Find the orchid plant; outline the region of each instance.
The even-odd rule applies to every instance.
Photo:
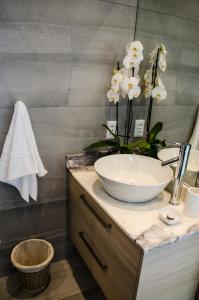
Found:
[[[140,87],[138,86],[140,79],[139,74],[138,76],[139,66],[140,63],[143,59],[143,47],[140,41],[135,41],[130,43],[126,46],[126,55],[123,61],[124,68],[123,66],[120,70],[118,66],[118,70],[114,70],[114,74],[111,80],[111,87],[107,94],[107,99],[111,102],[117,103],[119,101],[120,97],[124,98],[128,97],[130,101],[134,99],[132,98],[136,98],[140,95],[141,91]]]
[[[121,98],[127,99],[127,111],[126,115],[125,128],[124,141],[128,144],[130,136],[131,129],[133,116],[132,101],[133,99],[138,97],[141,93],[141,89],[139,85],[140,78],[138,74],[140,64],[143,59],[143,47],[140,41],[134,41],[126,45],[126,54],[123,61],[123,68],[120,69],[118,62],[118,69],[114,71],[114,74],[111,80],[111,85],[110,89],[107,94],[107,99],[108,97],[109,102],[112,102],[116,104],[116,111],[118,116],[118,103]],[[118,122],[118,117],[117,118],[117,124]],[[117,128],[118,130],[118,125]]]
[[[167,99],[167,92],[160,77],[160,71],[165,72],[166,68],[166,58],[167,52],[165,46],[161,44],[155,47],[150,54],[149,64],[149,68],[146,72],[144,76],[144,89],[143,93],[145,96],[145,98],[150,98],[149,107],[147,121],[147,140],[149,140],[149,136],[151,119],[153,100],[154,100],[158,103],[163,100]]]
[[[137,98],[141,93],[141,89],[139,85],[140,79],[138,74],[141,61],[143,61],[143,47],[141,41],[134,41],[126,45],[126,54],[123,61],[123,66],[121,69],[118,61],[117,70],[114,70],[111,82],[111,86],[107,94],[108,101],[116,104],[116,133],[112,132],[108,126],[104,124],[102,126],[106,128],[111,134],[113,138],[100,141],[92,144],[85,149],[86,150],[100,148],[104,148],[108,149],[107,154],[120,153],[135,153],[153,157],[157,157],[157,152],[159,147],[165,146],[165,141],[157,140],[157,135],[162,129],[163,124],[159,121],[150,131],[151,110],[152,112],[153,98],[158,102],[167,98],[167,93],[159,74],[160,69],[163,73],[166,69],[166,55],[167,53],[164,45],[157,46],[150,54],[149,68],[144,75],[144,94],[146,98],[150,98],[149,111],[147,121],[147,140],[140,140],[129,143],[133,114],[133,99]],[[127,99],[127,107],[125,125],[125,135],[120,135],[118,131],[118,104],[121,98]],[[123,143],[121,138],[124,138]]]

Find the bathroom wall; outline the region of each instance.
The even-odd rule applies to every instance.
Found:
[[[167,69],[162,78],[168,92],[168,99],[153,107],[152,124],[158,121],[163,121],[164,127],[161,136],[171,141],[187,141],[191,134],[196,114],[197,108],[199,104],[199,17],[199,0],[193,0],[188,1],[184,0],[139,0],[138,21],[137,23],[136,38],[142,41],[144,46],[145,62],[142,66],[143,70],[147,65],[147,61],[146,57],[156,44],[161,43],[165,44],[168,52],[167,59]],[[139,99],[138,102],[142,102],[144,105],[148,103]]]
[[[41,156],[48,173],[44,178],[39,179],[39,197],[38,202],[25,203],[14,188],[0,182],[0,276],[9,270],[9,259],[10,249],[19,241],[31,236],[43,237],[53,242],[57,259],[72,254],[74,250],[68,238],[67,229],[67,200],[65,165],[65,154],[82,152],[82,148],[106,134],[100,126],[107,119],[114,119],[113,110],[108,107],[106,97],[113,65],[124,56],[124,45],[134,37],[135,19],[137,0],[0,0],[0,150],[1,152],[13,111],[13,105],[16,100],[22,100],[27,105]],[[168,90],[168,99],[159,105],[154,105],[152,122],[164,121],[162,137],[175,141],[184,141],[188,139],[192,129],[199,100],[199,41],[198,37],[199,27],[199,2],[195,0],[157,0],[140,0],[136,36],[143,42],[146,56],[159,41],[166,44],[168,52],[168,68],[163,78]],[[147,102],[141,98],[135,101],[134,118],[146,118],[147,110]],[[121,112],[126,111],[122,101]]]
[[[39,197],[38,202],[31,201],[28,205],[20,197],[17,191],[9,185],[0,182],[0,275],[5,274],[9,269],[9,258],[10,250],[17,242],[30,236],[43,237],[53,242],[56,252],[56,259],[72,254],[73,250],[67,234],[67,214],[65,160],[66,153],[74,153],[81,152],[84,147],[99,138],[103,137],[105,133],[100,126],[111,115],[107,107],[106,92],[109,85],[113,64],[124,55],[124,45],[133,38],[135,21],[136,5],[136,0],[118,0],[111,1],[85,0],[0,0],[0,152],[2,149],[4,140],[9,127],[13,111],[13,105],[16,100],[22,100],[27,105],[41,156],[48,173],[44,178],[39,179]]]

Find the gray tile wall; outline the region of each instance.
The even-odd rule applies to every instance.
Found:
[[[199,14],[199,0],[192,0],[188,1],[184,0],[179,1],[177,0],[140,0],[139,5],[137,26],[136,35],[136,39],[141,40],[144,46],[145,62],[142,68],[144,70],[147,65],[147,57],[150,51],[154,48],[157,43],[165,43],[168,52],[167,59],[167,68],[166,73],[161,76],[167,88],[168,95],[167,99],[159,104],[154,106],[152,117],[152,125],[158,121],[163,121],[164,127],[161,136],[171,141],[187,141],[190,137],[193,127],[197,109],[199,102]]]
[[[22,100],[27,105],[41,156],[48,172],[47,176],[39,179],[39,198],[38,202],[25,203],[14,188],[6,184],[0,183],[0,275],[6,273],[9,269],[9,259],[10,249],[20,240],[32,236],[41,236],[53,241],[58,258],[69,255],[73,249],[67,235],[67,228],[65,154],[81,152],[84,147],[99,138],[103,137],[105,133],[100,126],[110,114],[107,108],[106,93],[110,80],[113,64],[124,55],[124,45],[134,36],[135,18],[137,0],[104,1],[92,0],[0,0],[0,146],[1,152],[13,111],[13,105],[16,100]]]
[[[48,171],[47,177],[39,179],[39,199],[37,203],[26,204],[20,197],[15,189],[6,184],[0,183],[0,264],[0,276],[9,270],[9,258],[10,250],[19,240],[32,236],[41,236],[52,241],[56,249],[57,259],[70,254],[74,251],[67,234],[67,226],[65,154],[81,152],[86,145],[105,135],[100,125],[108,119],[114,118],[114,109],[107,106],[106,94],[109,84],[113,65],[124,56],[124,46],[134,35],[137,0],[0,0],[0,149],[2,149],[13,111],[13,105],[16,100],[22,100],[27,105],[41,156]],[[168,50],[168,67],[163,79],[168,89],[168,99],[160,105],[154,105],[152,122],[163,121],[165,126],[161,136],[170,140],[184,141],[189,138],[193,125],[199,100],[198,96],[199,44],[198,34],[199,24],[199,2],[195,0],[186,1],[140,0],[136,37],[144,43],[145,55],[159,42],[165,43]],[[147,118],[147,102],[141,98],[135,101],[134,118]],[[125,116],[125,106],[121,105],[121,114]]]
[[[148,65],[148,55],[153,48],[159,43],[165,43],[168,52],[167,59],[167,69],[165,73],[161,73],[161,77],[166,86],[168,95],[167,99],[159,104],[154,103],[151,126],[158,121],[162,121],[164,125],[160,137],[172,141],[179,141],[184,142],[188,141],[191,135],[193,128],[199,103],[199,34],[199,2],[196,0],[191,0],[188,5],[186,1],[140,0],[138,8],[138,16],[136,30],[136,39],[141,40],[144,46],[144,53],[145,59],[141,66],[141,79]],[[146,118],[148,102],[142,95],[136,100],[134,100],[134,120],[137,118]],[[122,109],[123,117],[125,114],[124,108]]]
[[[142,41],[145,49],[145,57],[157,43],[164,43],[168,51],[167,60],[167,68],[166,73],[161,76],[166,86],[168,92],[168,96],[167,100],[162,102],[158,105],[154,106],[152,117],[152,125],[158,121],[163,121],[164,125],[164,129],[160,136],[171,141],[187,141],[190,137],[193,127],[197,109],[199,102],[199,14],[199,0],[193,0],[188,1],[168,0],[167,1],[161,0],[157,1],[153,0],[140,0],[139,5],[136,38]],[[147,61],[145,59],[145,67]]]

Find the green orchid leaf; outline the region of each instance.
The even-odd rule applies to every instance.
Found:
[[[162,147],[165,147],[166,145],[166,144],[165,140],[162,140],[156,139],[150,144],[159,145]]]
[[[155,141],[153,140],[155,140],[158,133],[162,130],[163,124],[162,122],[159,122],[155,124],[151,130],[149,134],[149,142],[151,143]]]
[[[137,141],[131,144],[128,144],[131,146],[129,147],[136,148],[150,149],[150,144],[148,143],[144,140],[141,140]]]
[[[132,151],[134,149],[139,148],[144,149],[148,149],[150,148],[150,144],[148,143],[144,140],[141,140],[137,141],[133,143],[126,145],[124,143],[123,147],[125,147]]]
[[[160,139],[159,143],[162,147],[166,147],[166,140],[162,140],[162,142]]]
[[[143,154],[146,152],[142,150],[149,150],[150,148],[150,144],[143,140],[141,140],[130,144],[126,144],[120,145],[121,153],[132,153],[136,152],[142,154],[143,152]]]
[[[120,146],[115,140],[111,140],[108,139],[104,140],[103,140],[92,144],[85,148],[84,150],[93,149],[103,147],[114,147],[118,148]]]
[[[132,148],[131,150],[128,146],[130,145],[120,145],[120,153],[123,154],[132,154]]]

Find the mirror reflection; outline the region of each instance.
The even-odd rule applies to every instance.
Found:
[[[199,55],[198,14],[195,8],[196,1],[174,1],[170,0],[166,1],[162,0],[157,1],[153,0],[140,0],[138,4],[138,9],[136,27],[136,40],[142,41],[145,57],[147,57],[155,47],[161,43],[164,44],[167,51],[167,62],[166,71],[160,75],[167,92],[167,99],[158,103],[153,103],[153,107],[151,119],[151,126],[159,121],[163,122],[163,128],[160,133],[160,137],[170,142],[188,142],[192,144],[192,148],[185,177],[185,182],[193,186],[199,186],[198,176],[199,168],[199,115],[198,111],[199,103],[199,99],[198,95],[199,91]],[[162,151],[161,155],[164,160],[178,156],[179,149],[175,148],[169,148]],[[148,62],[146,58],[141,66],[143,75],[147,68]],[[175,163],[173,167],[175,170]]]

